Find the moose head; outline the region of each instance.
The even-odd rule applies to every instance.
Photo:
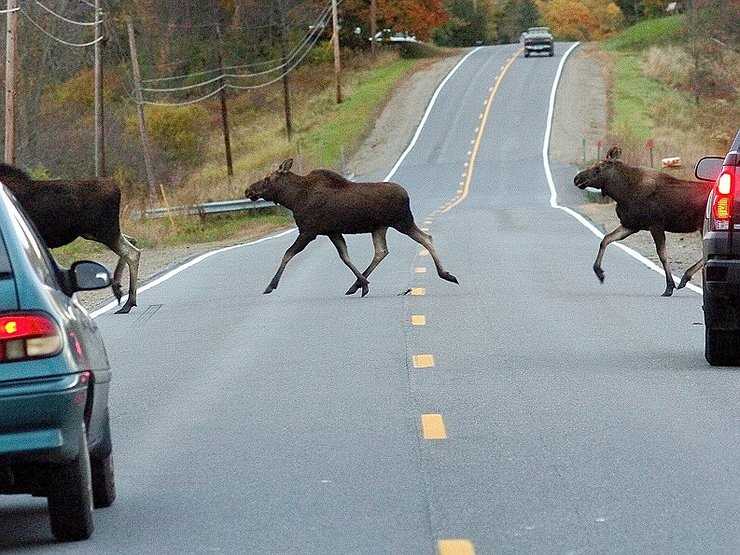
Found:
[[[292,173],[290,171],[293,165],[293,159],[288,159],[281,163],[277,170],[268,175],[263,179],[250,185],[245,191],[245,196],[255,202],[261,198],[270,201],[274,201],[276,187],[287,177]]]
[[[607,185],[614,176],[615,170],[621,164],[620,160],[622,153],[621,147],[615,145],[607,152],[604,160],[596,163],[591,167],[580,172],[575,176],[574,181],[575,186],[582,190],[589,187],[601,190]]]

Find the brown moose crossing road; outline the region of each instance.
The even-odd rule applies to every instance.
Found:
[[[416,219],[427,227],[447,268],[461,280],[459,287],[438,279],[429,258],[408,238],[389,232],[390,254],[371,277],[369,297],[346,298],[343,293],[354,280],[328,240],[316,241],[290,263],[278,289],[268,297],[261,294],[294,234],[217,254],[141,294],[139,312],[127,317],[104,316],[99,319],[116,371],[112,407],[120,501],[109,510],[96,512],[97,534],[83,545],[51,545],[42,501],[19,497],[0,500],[0,547],[9,550],[109,553],[435,553],[593,553],[597,552],[728,553],[740,551],[740,401],[737,371],[711,369],[702,358],[701,297],[689,290],[661,299],[662,277],[615,248],[605,259],[606,283],[601,286],[590,271],[597,238],[562,211],[552,209],[541,156],[551,89],[560,57],[516,58],[501,81],[486,119],[487,100],[515,46],[482,48],[471,55],[443,87],[415,144],[393,178],[409,190]],[[574,198],[573,167],[552,166],[562,204]],[[362,267],[373,255],[369,236],[349,239],[350,256]]]

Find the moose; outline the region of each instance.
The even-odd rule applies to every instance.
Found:
[[[279,268],[263,294],[269,294],[276,289],[287,264],[319,235],[325,235],[332,241],[342,261],[355,275],[356,280],[345,294],[352,295],[361,289],[363,298],[369,291],[369,276],[388,254],[386,239],[387,229],[393,228],[422,245],[432,256],[439,278],[458,284],[457,277],[444,270],[432,242],[432,238],[416,226],[410,207],[409,195],[405,189],[398,184],[385,182],[375,183],[354,183],[332,171],[320,169],[303,176],[290,172],[294,161],[290,159],[283,162],[276,171],[245,189],[245,196],[253,201],[261,199],[272,201],[291,210],[299,231],[298,237],[285,253]],[[361,234],[372,233],[374,257],[364,272],[360,272],[351,262],[343,234]]]
[[[667,252],[665,232],[680,233],[692,233],[702,229],[706,206],[712,187],[711,183],[682,180],[661,172],[630,166],[620,161],[621,149],[616,145],[608,151],[604,160],[577,174],[573,183],[579,188],[593,187],[616,201],[616,212],[621,225],[605,236],[601,242],[593,270],[603,284],[605,276],[601,263],[606,249],[612,242],[622,240],[639,231],[650,231],[666,276],[666,288],[661,296],[670,297],[676,289],[686,287],[693,275],[703,267],[702,259],[687,269],[677,287],[673,279]]]
[[[127,314],[136,304],[137,283],[140,252],[133,244],[134,240],[122,233],[120,227],[121,190],[112,180],[102,179],[87,181],[37,181],[21,170],[10,165],[0,164],[0,182],[10,190],[28,215],[49,248],[61,247],[80,237],[103,244],[120,256],[115,270],[112,286],[113,292],[120,305],[123,294],[121,282],[124,266],[128,265],[130,277],[128,300],[116,313]]]

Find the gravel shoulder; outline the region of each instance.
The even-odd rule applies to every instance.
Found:
[[[381,179],[397,160],[409,143],[437,86],[464,54],[457,55],[420,62],[417,68],[396,88],[378,117],[374,127],[348,163],[348,170],[357,175]],[[143,249],[140,263],[140,284],[144,284],[165,272],[201,254],[228,246],[243,243],[278,232],[281,228],[252,226],[247,233],[227,241],[172,247]],[[81,293],[78,299],[89,309],[94,309],[112,300],[110,289],[99,292]],[[116,266],[117,258],[112,252],[100,250],[93,258],[111,269]],[[124,273],[124,288],[127,287],[128,272]]]
[[[589,146],[585,155],[589,161],[596,158],[595,146],[598,140],[606,141],[608,133],[609,58],[594,44],[587,44],[575,51],[565,66],[561,83],[557,94],[550,154],[552,160],[568,164],[583,166],[583,138]],[[696,262],[702,256],[700,235],[696,234],[689,235],[667,234],[667,244],[674,275],[681,275],[686,268]],[[587,217],[604,231],[611,231],[619,225],[614,203],[609,200],[603,203],[592,202],[584,195],[581,202],[572,207]],[[639,232],[622,242],[659,264],[652,236],[647,232]],[[701,275],[697,274],[692,281],[698,285],[701,281]],[[561,187],[572,187],[572,183],[564,183]],[[609,256],[607,252],[605,267],[609,264]]]

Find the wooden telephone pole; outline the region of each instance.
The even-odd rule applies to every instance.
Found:
[[[333,34],[334,57],[335,65],[336,93],[336,100],[337,104],[342,103],[341,68],[340,40],[337,4],[337,0],[332,0],[332,12]]]
[[[377,51],[376,37],[377,31],[377,0],[370,0],[370,24],[371,46],[371,50],[373,57]]]
[[[293,133],[289,75],[287,65],[283,70],[283,82],[284,104],[285,116],[286,134],[289,142],[291,142]],[[287,33],[285,15],[285,11],[284,0],[279,1],[281,31],[280,44],[282,63],[286,65],[288,61],[286,51]]]
[[[4,159],[6,164],[15,165],[16,161],[16,98],[17,94],[16,87],[17,42],[18,22],[18,0],[7,0],[7,17],[5,75],[5,130]]]
[[[227,174],[230,179],[234,176],[233,160],[230,133],[229,118],[227,100],[227,95],[225,85],[225,79],[220,80],[221,90],[219,94],[220,102],[222,125],[222,129],[224,142],[227,170]],[[217,26],[217,38],[219,42],[218,47],[218,61],[222,76],[224,72],[223,59],[223,45],[221,27],[220,22]]]
[[[104,130],[105,128],[104,113],[103,82],[102,47],[102,42],[101,38],[103,34],[102,23],[103,16],[100,5],[100,0],[95,0],[95,18],[96,23],[95,28],[94,63],[95,93],[95,174],[98,179],[106,176],[105,140]]]
[[[141,75],[136,42],[135,31],[132,19],[129,16],[127,23],[133,75],[135,83],[139,126],[144,156],[148,185],[149,197],[151,203],[156,197],[156,186],[151,157],[150,148],[150,144],[145,119]]]

